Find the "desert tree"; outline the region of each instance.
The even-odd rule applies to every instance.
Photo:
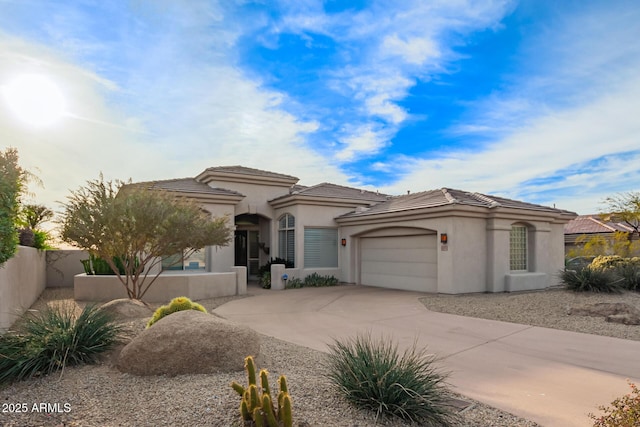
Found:
[[[611,197],[607,197],[604,201],[601,215],[604,220],[616,222],[623,222],[633,229],[633,233],[637,234],[640,238],[640,191],[632,192],[619,193]]]
[[[140,300],[162,272],[161,268],[154,268],[166,257],[176,254],[182,254],[186,257],[205,246],[226,246],[230,241],[232,234],[226,217],[214,217],[195,203],[167,192],[120,181],[107,181],[100,175],[99,179],[91,181],[71,194],[63,205],[63,211],[59,220],[61,239],[66,242],[105,260],[127,290],[128,298]],[[117,263],[124,270],[122,274]]]
[[[28,227],[33,230],[35,230],[39,228],[41,224],[52,219],[55,213],[50,209],[43,205],[37,204],[23,204],[20,211],[20,221],[24,226]]]

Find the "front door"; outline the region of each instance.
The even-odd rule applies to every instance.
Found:
[[[258,230],[235,230],[235,265],[247,267],[248,280],[256,280],[259,266],[259,234]]]

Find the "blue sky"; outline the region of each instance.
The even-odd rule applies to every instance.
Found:
[[[393,194],[447,187],[493,194],[585,213],[597,213],[605,196],[618,192],[640,190],[640,1],[600,1],[544,0],[508,1],[427,0],[383,1],[88,1],[0,0],[0,148],[10,145],[19,149],[22,164],[40,176],[45,188],[31,187],[35,201],[54,207],[72,190],[103,172],[106,178],[145,180],[194,176],[207,167],[236,164],[295,175],[306,185],[328,182],[374,189]],[[46,108],[56,92],[63,101],[54,120],[39,124],[17,113],[16,99],[34,98],[34,107]],[[24,76],[40,76],[56,88],[53,96],[22,94],[18,81]]]

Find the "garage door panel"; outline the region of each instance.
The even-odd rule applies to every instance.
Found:
[[[371,276],[372,277],[364,276],[363,279],[363,284],[370,286],[413,291],[424,292],[437,292],[437,278],[402,277],[391,275],[376,275],[375,277]]]
[[[407,249],[429,248],[436,240],[436,235],[422,235],[420,236],[409,236],[387,237],[367,238],[363,238],[363,242],[367,245],[367,248],[400,249],[402,250]]]
[[[362,254],[362,258],[371,261],[407,262],[430,262],[435,263],[436,256],[437,256],[435,248],[427,249],[408,249],[394,250],[378,248],[374,249],[363,249]]]
[[[366,274],[379,275],[407,276],[412,277],[437,277],[437,272],[435,264],[415,263],[376,262],[363,262],[362,269]]]
[[[366,285],[426,292],[437,292],[437,248],[436,235],[407,235],[403,236],[362,238],[360,248],[361,283]]]

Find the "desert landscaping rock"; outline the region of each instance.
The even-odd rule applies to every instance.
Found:
[[[606,317],[606,322],[618,323],[626,325],[640,325],[640,316],[633,314],[617,314],[615,315],[611,315]]]
[[[125,320],[151,317],[154,311],[148,306],[139,300],[125,299],[117,299],[106,303],[101,306],[101,309],[112,313],[117,320]]]
[[[568,314],[571,315],[577,315],[599,317],[603,317],[621,315],[631,315],[640,316],[640,311],[626,303],[618,302],[613,303],[604,302],[598,303],[586,305],[569,309]]]
[[[244,358],[248,355],[258,356],[260,352],[260,338],[257,333],[245,326],[239,325],[224,319],[194,310],[185,310],[168,315],[141,333],[122,349],[117,365],[120,371],[142,376],[155,375],[164,375],[171,376],[189,374],[203,374],[243,370]]]

